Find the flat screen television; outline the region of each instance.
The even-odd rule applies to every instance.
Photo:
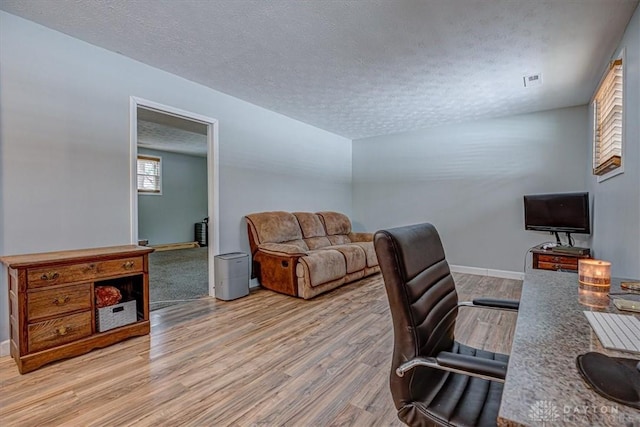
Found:
[[[557,232],[590,234],[589,194],[586,192],[578,193],[563,193],[528,195],[524,195],[524,204],[525,230],[531,230]]]

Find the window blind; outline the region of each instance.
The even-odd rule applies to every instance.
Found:
[[[160,158],[158,157],[139,155],[137,159],[137,187],[139,192],[148,193],[160,193],[161,191]]]
[[[593,103],[594,107],[594,135],[593,175],[603,175],[621,166],[622,159],[623,91],[623,72],[622,59],[617,59],[610,64],[610,68],[596,92]]]

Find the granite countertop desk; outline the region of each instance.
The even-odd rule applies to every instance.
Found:
[[[581,377],[576,367],[576,356],[591,351],[599,352],[612,356],[640,359],[640,355],[604,349],[582,311],[603,311],[621,314],[633,314],[620,311],[610,302],[606,308],[593,309],[579,303],[577,274],[533,269],[527,269],[523,286],[517,321],[498,420],[498,426],[640,426],[640,411],[604,398],[590,389]],[[611,294],[621,292],[619,279],[612,279]],[[620,298],[640,300],[640,294],[616,296]]]

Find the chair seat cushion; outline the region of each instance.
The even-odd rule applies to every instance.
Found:
[[[495,426],[501,400],[503,387],[502,383],[481,379],[460,374],[443,371],[439,387],[431,388],[429,394],[398,411],[402,419],[403,413],[410,419],[404,421],[411,424],[420,419],[424,422],[428,420],[435,425],[470,426]],[[483,358],[508,362],[507,355],[480,350],[455,342],[452,352]],[[420,381],[419,375],[414,379]],[[432,380],[434,376],[429,376]]]

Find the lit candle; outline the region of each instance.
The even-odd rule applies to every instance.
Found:
[[[582,305],[592,308],[597,309],[604,309],[608,307],[610,302],[608,292],[594,291],[583,289],[583,285],[580,285],[578,292],[578,302]]]
[[[596,292],[604,292],[608,293],[610,288],[611,278],[610,270],[611,266],[611,262],[592,259],[580,259],[578,265],[579,284],[581,288]]]

